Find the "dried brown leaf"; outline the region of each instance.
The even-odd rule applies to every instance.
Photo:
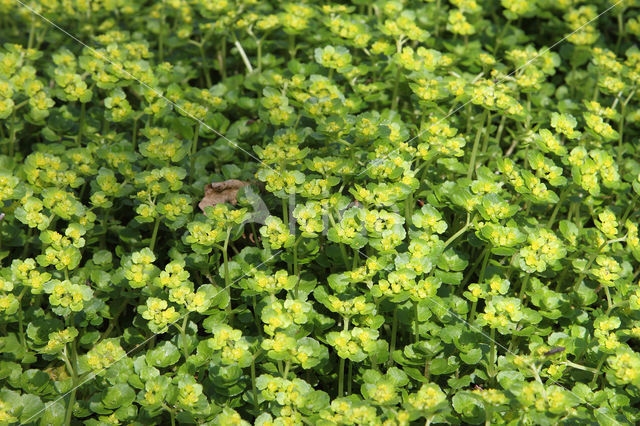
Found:
[[[204,189],[204,196],[198,205],[203,212],[206,206],[214,206],[220,203],[229,203],[233,205],[237,205],[237,193],[240,188],[249,185],[249,183],[235,179],[232,179],[220,182],[214,182],[206,185]]]

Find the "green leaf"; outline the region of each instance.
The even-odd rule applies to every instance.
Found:
[[[461,353],[460,356],[461,360],[467,364],[471,365],[476,364],[481,360],[483,355],[481,349],[477,348],[475,348],[465,353]]]
[[[147,352],[146,359],[148,364],[152,366],[159,367],[166,367],[175,364],[180,358],[180,353],[177,347],[169,341],[166,341],[161,343],[156,347]]]
[[[122,384],[117,384],[108,388],[105,395],[102,400],[102,402],[106,408],[112,409],[116,409],[120,407],[126,407],[130,405],[135,399],[136,395],[134,390],[127,384],[121,383]]]

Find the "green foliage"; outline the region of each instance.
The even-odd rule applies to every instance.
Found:
[[[640,47],[640,3],[633,1],[464,0],[309,2],[179,0],[0,2],[0,355],[0,424],[64,425],[147,424],[261,425],[302,424],[635,424],[640,422],[640,238],[638,232],[640,185]]]

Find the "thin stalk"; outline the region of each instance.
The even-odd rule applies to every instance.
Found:
[[[133,121],[132,140],[133,150],[136,151],[137,149],[137,141],[138,121],[139,117],[135,117]]]
[[[524,279],[521,285],[520,293],[519,294],[519,298],[522,303],[524,303],[525,292],[530,278],[530,277],[529,273]]]
[[[484,256],[480,272],[478,279],[478,283],[482,283],[484,280],[487,265],[490,257],[491,251],[491,245],[487,245],[487,246],[484,251]]]
[[[226,40],[223,36],[221,39],[220,47],[218,51],[218,63],[220,71],[220,74],[223,80],[226,79],[225,56],[226,58]]]
[[[414,331],[414,340],[416,344],[419,340],[419,332],[418,311],[418,303],[414,301]]]
[[[441,4],[441,0],[437,0],[436,2],[435,13],[434,19],[436,23],[435,30],[435,38],[437,39],[439,35],[440,25],[440,16]]]
[[[413,197],[413,193],[411,193],[405,200],[405,221],[407,229],[408,231],[412,224],[413,206],[414,202]]]
[[[479,127],[475,137],[474,144],[472,150],[471,157],[467,174],[467,178],[470,179],[475,171],[475,166],[478,149],[480,139],[483,131],[484,131],[484,127]],[[483,115],[483,119],[479,122],[483,123],[486,121],[490,110],[485,110]]]
[[[231,232],[231,228],[228,228],[226,237],[222,252],[223,254],[224,267],[225,283],[225,287],[227,294],[229,300],[226,309],[229,320],[229,323],[232,327],[233,321],[233,315],[231,299],[231,282],[229,270],[228,251],[228,246],[230,238]]]
[[[602,367],[607,358],[607,354],[603,353],[595,370],[596,370],[593,375],[592,381],[590,382],[590,386],[594,386],[596,383],[598,377],[601,372]]]
[[[481,148],[481,153],[483,156],[486,152],[488,148],[489,136],[491,128],[492,115],[490,111],[488,112],[485,131],[482,149]]]
[[[395,350],[396,346],[397,334],[398,325],[397,304],[394,308],[393,314],[392,325],[391,335],[390,350],[390,362],[392,362],[393,357],[392,359],[391,353],[392,355]]]
[[[78,147],[81,147],[82,142],[82,138],[84,131],[85,123],[86,107],[86,103],[82,102],[81,103],[80,111],[79,124],[77,142]]]
[[[557,215],[561,206],[567,197],[569,192],[570,186],[571,185],[567,185],[563,190],[560,195],[559,199],[552,213],[552,214],[547,223],[547,228],[551,228],[555,221]]]
[[[187,313],[184,317],[180,331],[182,339],[183,347],[183,352],[185,359],[186,360],[187,360],[189,355],[187,338],[186,331],[188,324],[189,311]]]
[[[624,14],[624,8],[617,16],[618,31],[617,43],[616,41],[615,52],[617,53],[621,44],[622,40],[624,36],[624,22],[623,18]]]
[[[33,46],[34,41],[35,37],[35,19],[32,17],[30,20],[31,22],[28,39],[27,49],[31,49]]]
[[[155,220],[154,227],[152,233],[150,245],[150,249],[153,251],[154,248],[157,240],[157,236],[161,219],[159,215]]]
[[[353,394],[352,393],[352,386],[353,366],[353,362],[349,360],[348,367],[347,386],[347,395]]]
[[[590,257],[589,261],[586,266],[581,272],[578,276],[574,283],[574,290],[577,291],[579,285],[582,281],[589,269],[591,265],[592,265],[596,258],[602,250],[609,242],[610,241],[605,241],[605,242],[601,244],[596,252]]]
[[[198,122],[195,127],[194,134],[192,142],[190,160],[190,178],[189,176],[190,183],[193,183],[194,178],[195,174],[195,160],[197,152],[197,148],[199,135],[200,123]]]
[[[611,311],[613,309],[613,305],[611,296],[610,291],[608,286],[604,286],[605,293],[607,301],[607,305],[608,307],[606,311],[605,315],[608,315]]]
[[[206,56],[204,48],[204,41],[201,41],[201,42],[197,44],[201,56],[203,67],[203,72],[206,84],[209,89],[212,85],[212,81]]]
[[[624,213],[621,220],[620,221],[621,224],[624,224],[626,220],[634,209],[637,201],[638,195],[634,193],[632,199]]]
[[[25,352],[27,351],[26,340],[24,330],[23,317],[22,300],[27,291],[27,287],[24,287],[18,297],[19,308],[17,314],[18,312],[18,323],[19,337],[22,347]]]
[[[468,322],[471,323],[474,321],[477,309],[477,305],[478,301],[477,300],[472,303],[472,307],[470,312]]]
[[[345,358],[340,357],[339,366],[338,388],[338,397],[342,397],[344,394],[344,376],[345,362]]]
[[[258,394],[257,390],[256,379],[256,374],[255,359],[257,354],[253,355],[251,364],[250,369],[252,388],[253,395],[254,399],[253,404],[257,414],[259,411]]]
[[[400,68],[398,64],[395,64],[395,70],[394,83],[392,96],[392,100],[391,109],[394,111],[396,111],[398,107],[399,99],[398,95],[399,91],[400,72]]]
[[[448,239],[444,244],[444,250],[454,241],[468,229],[470,225],[470,216],[468,212],[467,215],[467,219],[465,225]]]
[[[158,35],[158,56],[159,62],[164,62],[164,39],[165,15],[165,4],[164,0],[163,0],[161,10],[161,16],[160,29]]]
[[[16,128],[17,119],[15,111],[12,115],[12,123],[10,131],[9,150],[9,158],[13,158],[15,151],[15,146],[17,129]]]
[[[346,249],[343,243],[339,243],[339,246],[345,267],[346,270],[349,270],[349,266],[348,257],[346,250]],[[336,225],[335,219],[334,219],[332,214],[330,212],[329,215],[329,219],[333,227],[337,226]]]
[[[282,205],[282,209],[283,221],[285,225],[286,228],[289,228],[289,221],[288,206],[287,199],[283,198],[281,203]]]
[[[491,346],[490,351],[489,368],[489,372],[490,382],[493,382],[496,374],[495,373],[496,351],[496,346],[495,335],[496,333],[495,328],[492,327],[490,333]]]
[[[241,44],[237,38],[234,33],[234,44],[236,47],[249,73],[253,73],[253,68],[248,57]]]
[[[506,121],[506,115],[502,115],[498,128],[496,136],[496,146],[500,147],[501,138],[504,128]]]
[[[302,237],[303,236],[299,236],[296,240],[292,248],[293,252],[293,267],[294,275],[299,277],[300,273],[298,262],[298,245]]]
[[[296,55],[295,38],[295,34],[289,34],[288,42],[289,44],[289,49],[290,59],[294,59]]]
[[[258,72],[262,72],[262,46],[263,38],[259,38],[261,39],[256,39],[257,53],[257,66]]]
[[[70,372],[72,376],[72,385],[73,387],[70,393],[69,400],[66,410],[65,421],[65,425],[67,426],[71,425],[71,423],[73,412],[73,408],[75,404],[76,398],[76,393],[78,382],[77,368],[76,365],[77,359],[77,355],[74,341],[70,344],[71,348],[70,358],[68,366],[69,366],[71,370]]]
[[[342,397],[344,393],[344,376],[345,362],[345,358],[340,357],[339,367],[338,390],[338,397]],[[349,327],[349,317],[345,317],[344,320],[344,331],[348,331]]]
[[[425,361],[424,371],[423,374],[424,376],[427,380],[428,382],[430,379],[430,360],[428,357]]]

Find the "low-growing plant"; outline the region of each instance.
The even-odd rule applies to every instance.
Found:
[[[211,424],[250,424],[636,424],[640,419],[640,240],[638,232],[640,185],[640,94],[640,4],[631,0],[558,1],[390,0],[341,2],[199,1],[54,1],[4,0],[0,14],[0,424]]]

